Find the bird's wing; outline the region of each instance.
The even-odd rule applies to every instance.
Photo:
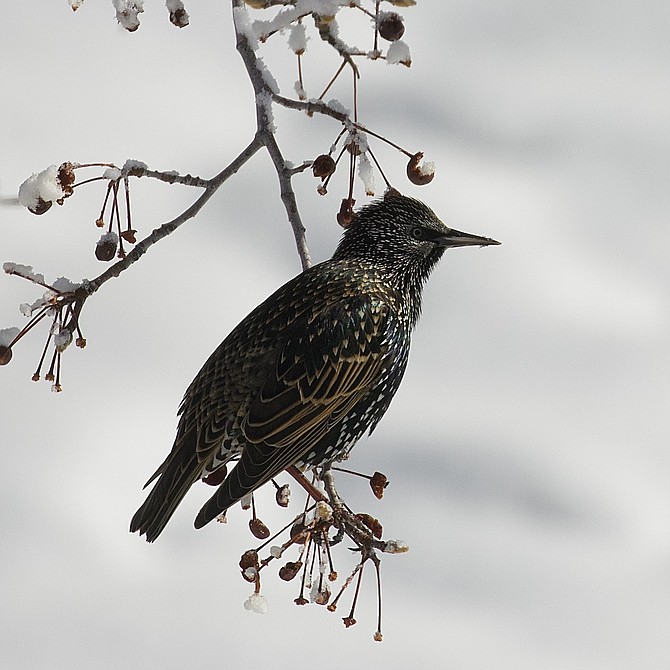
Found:
[[[331,307],[312,320],[305,319],[292,325],[285,334],[274,366],[249,404],[242,428],[247,443],[239,463],[200,513],[196,522],[197,528],[205,524],[242,497],[271,479],[287,467],[306,457],[319,441],[375,387],[390,360],[387,355],[386,336],[390,316],[388,307],[380,302],[372,303],[361,298]]]
[[[280,449],[290,449],[292,445],[303,444],[305,438],[316,430],[323,433],[366,394],[378,379],[385,360],[384,355],[386,348],[383,343],[387,308],[381,304],[373,309],[348,305],[331,310],[309,323],[297,325],[287,337],[278,356],[276,364],[250,405],[242,428],[248,442],[254,444],[263,443]]]

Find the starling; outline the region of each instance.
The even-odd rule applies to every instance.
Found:
[[[332,258],[312,267],[285,284],[250,313],[213,352],[186,391],[179,409],[179,421],[173,449],[147,483],[157,480],[148,497],[131,521],[130,532],[140,531],[150,543],[156,539],[191,486],[199,479],[220,485],[195,518],[195,528],[203,526],[293,464],[305,469],[344,459],[364,432],[372,432],[386,411],[399,386],[407,364],[411,334],[420,315],[422,288],[434,266],[448,247],[496,245],[494,240],[449,229],[425,204],[390,190],[386,197],[361,208],[345,231]],[[237,461],[228,475],[226,464]]]

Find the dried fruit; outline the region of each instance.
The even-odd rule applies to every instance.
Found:
[[[295,562],[288,562],[280,569],[278,574],[281,579],[285,581],[289,581],[293,579],[299,572],[303,565],[301,561]]]
[[[72,195],[73,191],[73,185],[76,179],[76,177],[73,164],[69,162],[65,162],[59,166],[57,175],[58,181],[64,194],[64,197],[68,197]]]
[[[185,27],[189,25],[189,16],[184,7],[181,6],[170,12],[169,19],[171,23],[177,27],[181,28]]]
[[[5,365],[9,363],[12,357],[12,352],[11,348],[5,345],[0,345],[0,365]]]
[[[101,261],[111,261],[115,256],[117,248],[116,235],[113,239],[110,234],[107,234],[102,236],[100,240],[96,243],[95,254],[96,258]]]
[[[358,143],[354,139],[346,144],[346,148],[349,153],[354,156],[358,156],[362,154],[362,150]]]
[[[395,41],[399,39],[403,36],[405,29],[402,17],[398,14],[394,12],[380,14],[380,19],[378,22],[379,35],[384,39],[388,41]]]
[[[379,472],[375,472],[371,478],[369,483],[373,492],[377,499],[383,499],[384,489],[388,486],[389,482],[384,474]]]
[[[312,166],[313,175],[318,178],[325,179],[334,173],[336,169],[336,164],[334,160],[330,155],[322,154],[315,159]]]
[[[258,560],[258,555],[256,551],[252,549],[245,552],[242,556],[239,562],[239,566],[245,579],[247,578],[245,575],[250,567],[258,570],[259,565]]]
[[[288,507],[290,499],[290,489],[287,483],[276,490],[276,500],[277,504],[281,507]]]
[[[354,217],[354,213],[353,209],[355,202],[355,200],[351,198],[346,198],[342,200],[340,209],[337,216],[337,221],[341,227],[346,228],[350,225]]]
[[[270,531],[266,525],[258,518],[255,518],[249,521],[249,527],[253,535],[258,539],[267,539],[270,535]]]
[[[44,200],[38,196],[37,199],[37,203],[33,206],[29,206],[28,209],[32,214],[41,215],[47,212],[52,206],[53,202]]]
[[[354,515],[368,528],[369,528],[375,538],[380,539],[383,533],[383,529],[381,523],[375,518],[368,514],[362,513]]]
[[[213,486],[217,486],[221,484],[224,480],[227,474],[227,467],[223,465],[205,477],[204,477],[202,481],[207,484]]]
[[[431,163],[421,164],[424,155],[423,152],[418,152],[410,158],[407,167],[407,175],[410,181],[417,185],[425,185],[431,182],[434,177],[434,165]]]
[[[127,242],[131,244],[136,244],[136,235],[135,235],[137,231],[132,229],[126,229],[120,233],[120,236]]]

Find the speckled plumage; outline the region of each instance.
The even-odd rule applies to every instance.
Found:
[[[401,381],[408,360],[411,333],[420,315],[422,286],[447,246],[498,244],[492,240],[448,229],[426,205],[393,192],[362,209],[345,232],[333,258],[311,268],[288,282],[251,312],[211,355],[184,394],[174,448],[147,484],[158,479],[147,499],[131,520],[131,532],[139,531],[150,542],[156,539],[191,485],[232,461],[238,462],[197,516],[194,525],[200,528],[250,492],[266,483],[290,465],[319,466],[344,457],[364,433],[373,430],[387,409]]]

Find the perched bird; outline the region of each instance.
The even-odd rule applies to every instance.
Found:
[[[390,190],[386,197],[362,208],[347,227],[332,258],[297,275],[252,311],[228,336],[211,355],[188,388],[180,406],[177,433],[172,451],[146,484],[158,480],[131,522],[130,532],[140,531],[150,543],[158,537],[189,488],[200,478],[222,483],[194,520],[198,529],[293,464],[302,467],[322,466],[345,457],[365,431],[372,432],[388,408],[405,372],[412,332],[420,315],[423,284],[447,247],[500,244],[494,240],[449,229],[425,204]],[[226,463],[238,461],[226,477]]]

